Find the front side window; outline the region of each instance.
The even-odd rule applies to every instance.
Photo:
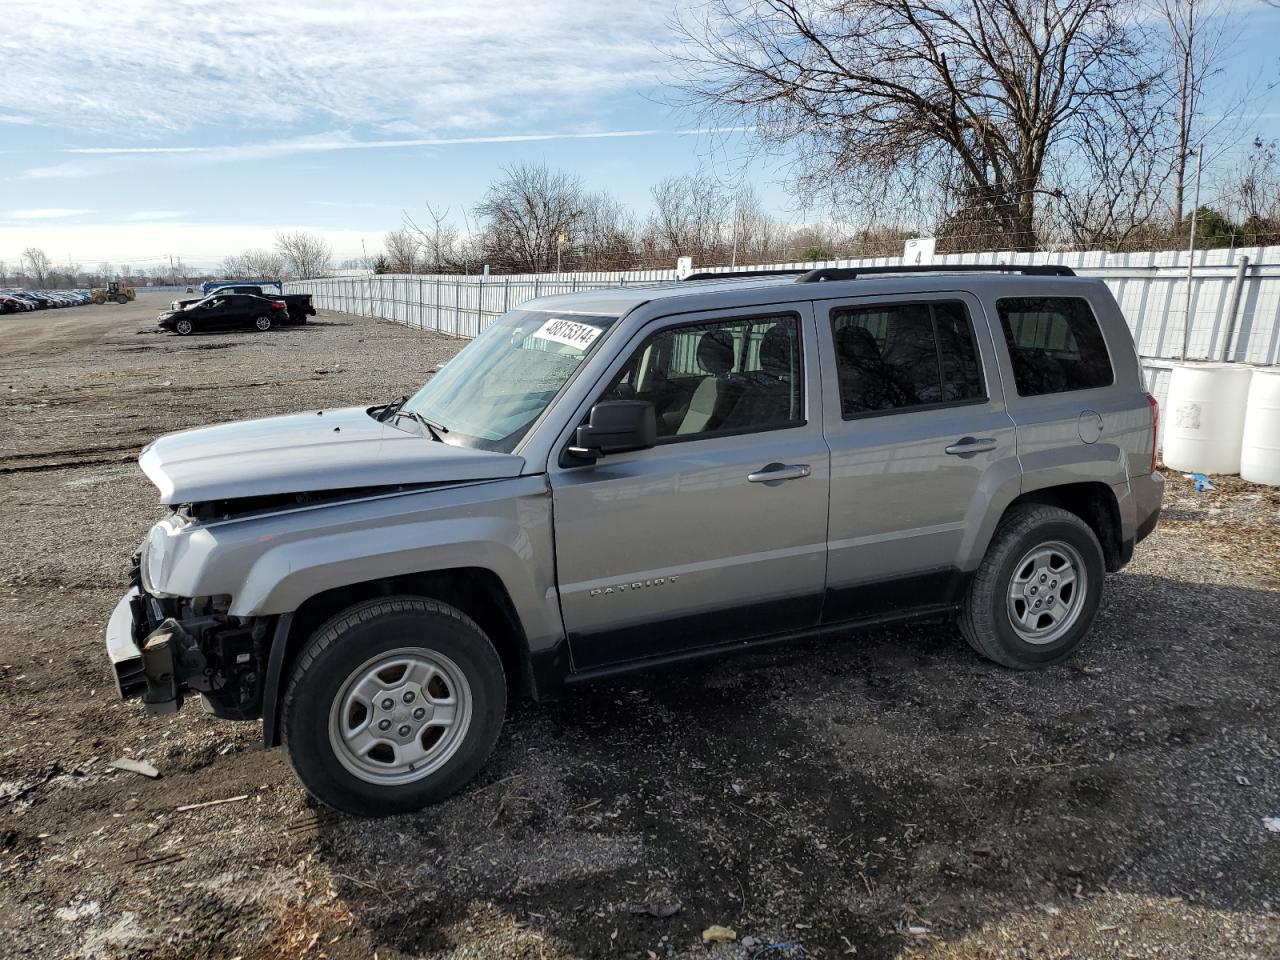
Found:
[[[802,377],[799,324],[794,314],[725,320],[666,329],[648,338],[626,363],[601,400],[637,399],[650,401],[655,407],[658,437],[682,439],[707,435],[771,429],[803,423],[801,383]]]
[[[502,452],[513,450],[614,322],[616,317],[573,314],[561,315],[540,311],[513,310],[502,316],[451,360],[407,402],[404,407],[447,429],[446,442]]]
[[[1109,386],[1113,381],[1113,373],[1105,342],[1097,321],[1087,301],[1082,298],[1057,297],[1001,298],[997,305],[1003,331],[1008,345],[1017,391],[1020,396],[1032,396]]]
[[[979,359],[967,311],[960,301],[920,302],[837,308],[830,313],[837,360],[837,375],[843,417],[847,419],[872,413],[978,400],[985,398]]]

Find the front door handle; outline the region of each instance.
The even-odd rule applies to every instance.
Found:
[[[806,477],[810,475],[811,471],[810,466],[805,464],[784,464],[776,462],[765,465],[759,470],[748,475],[748,481],[754,483],[770,483]]]
[[[994,438],[978,438],[967,436],[945,447],[944,452],[949,455],[966,456],[982,452],[987,452],[996,448],[998,441]]]

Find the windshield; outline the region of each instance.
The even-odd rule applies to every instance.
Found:
[[[615,317],[516,310],[503,315],[456,356],[402,407],[448,429],[447,441],[488,450],[511,452],[615,320]]]

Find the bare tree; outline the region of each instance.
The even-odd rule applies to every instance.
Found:
[[[1174,150],[1167,136],[1169,121],[1168,101],[1154,98],[1135,102],[1127,113],[1086,118],[1085,133],[1077,148],[1084,161],[1057,164],[1047,177],[1052,189],[1046,211],[1054,221],[1055,239],[1080,249],[1107,248],[1128,249],[1139,235],[1167,233],[1167,222],[1160,216],[1165,209],[1166,188],[1172,174]]]
[[[1036,211],[1046,165],[1056,154],[1071,152],[1086,134],[1089,119],[1125,111],[1133,100],[1149,95],[1152,73],[1126,14],[1126,0],[874,0],[818,0],[802,5],[796,0],[711,0],[701,17],[677,23],[686,43],[681,57],[688,102],[717,118],[749,124],[764,147],[796,147],[801,195],[880,208],[888,195],[925,197],[939,188],[962,187],[981,199],[1008,246],[1025,249],[1035,244]]]
[[[417,273],[420,265],[420,241],[408,227],[387,232],[384,237],[383,245],[385,253],[386,272],[408,274]]]
[[[1247,245],[1266,245],[1280,239],[1280,149],[1275,141],[1267,142],[1255,137],[1251,151],[1224,185],[1223,191],[1225,211],[1231,219],[1239,223],[1243,243]]]
[[[231,278],[241,277],[245,278],[253,276],[244,255],[230,255],[223,259],[218,270],[226,277]]]
[[[583,191],[577,176],[561,171],[554,171],[544,164],[521,163],[504,169],[502,178],[491,185],[475,212],[481,222],[486,261],[498,268],[521,272],[547,271],[555,268],[562,236],[569,240],[583,214]]]
[[[636,257],[638,227],[634,213],[616,198],[606,192],[586,193],[582,199],[582,214],[575,232],[575,245],[570,263],[572,268],[591,270],[617,270],[632,267]]]
[[[425,271],[439,273],[460,269],[460,243],[457,228],[448,220],[450,208],[446,207],[441,211],[426,203],[427,218],[424,222],[425,226],[420,226],[406,210],[403,214],[404,227],[415,240],[421,251]]]
[[[228,256],[223,260],[220,268],[225,277],[249,279],[274,279],[280,277],[284,269],[284,259],[278,254],[270,250],[252,249],[237,255]]]
[[[723,243],[723,239],[733,214],[733,200],[728,191],[710,177],[686,175],[664,179],[652,188],[654,207],[650,225],[670,256],[691,256],[696,263],[709,263]]]
[[[250,277],[264,279],[271,279],[280,277],[284,271],[284,258],[275,251],[260,249],[247,250],[243,255],[246,268]]]
[[[283,269],[277,269],[277,275],[286,272],[297,278],[323,277],[330,269],[333,255],[331,246],[319,235],[303,231],[277,233],[275,240],[275,248],[283,262]]]
[[[36,288],[43,288],[47,284],[51,270],[51,262],[47,255],[41,248],[29,247],[23,251],[21,259],[24,272]]]
[[[1224,63],[1241,34],[1233,18],[1227,16],[1223,0],[1158,0],[1158,10],[1167,27],[1172,65],[1167,75],[1174,107],[1174,133],[1176,144],[1172,167],[1174,231],[1181,234],[1185,208],[1185,190],[1190,160],[1199,143],[1231,122],[1239,114],[1237,109],[1226,109],[1211,123],[1204,118],[1202,107],[1210,82],[1224,72]]]

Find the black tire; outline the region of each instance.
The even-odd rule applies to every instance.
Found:
[[[119,294],[115,297],[117,304],[123,305],[128,303],[130,298],[123,294]]]
[[[260,332],[268,332],[272,327],[272,318],[268,315],[262,315],[255,318],[253,322],[254,328]]]
[[[448,604],[424,598],[403,596],[377,599],[348,608],[316,631],[296,658],[283,700],[281,734],[290,764],[307,790],[321,802],[348,813],[364,816],[384,816],[410,812],[446,798],[470,781],[489,758],[503,724],[507,699],[507,683],[501,661],[490,639],[470,617]],[[400,784],[373,783],[354,774],[339,757],[330,740],[331,711],[352,677],[380,654],[414,648],[449,660],[465,677],[471,706],[468,724],[454,751],[439,768],[418,780]]]
[[[194,326],[190,320],[183,319],[176,322],[173,330],[180,336],[188,336],[192,334],[194,330]]]
[[[983,657],[1013,669],[1034,669],[1060,662],[1074,653],[1093,623],[1101,597],[1105,567],[1102,549],[1092,529],[1080,517],[1058,507],[1029,504],[1013,508],[1001,521],[968,590],[959,619],[960,630],[970,645]],[[1076,598],[1080,605],[1068,627],[1050,642],[1036,643],[1026,640],[1014,627],[1008,591],[1026,556],[1039,545],[1055,542],[1075,548],[1084,567],[1084,588]]]

